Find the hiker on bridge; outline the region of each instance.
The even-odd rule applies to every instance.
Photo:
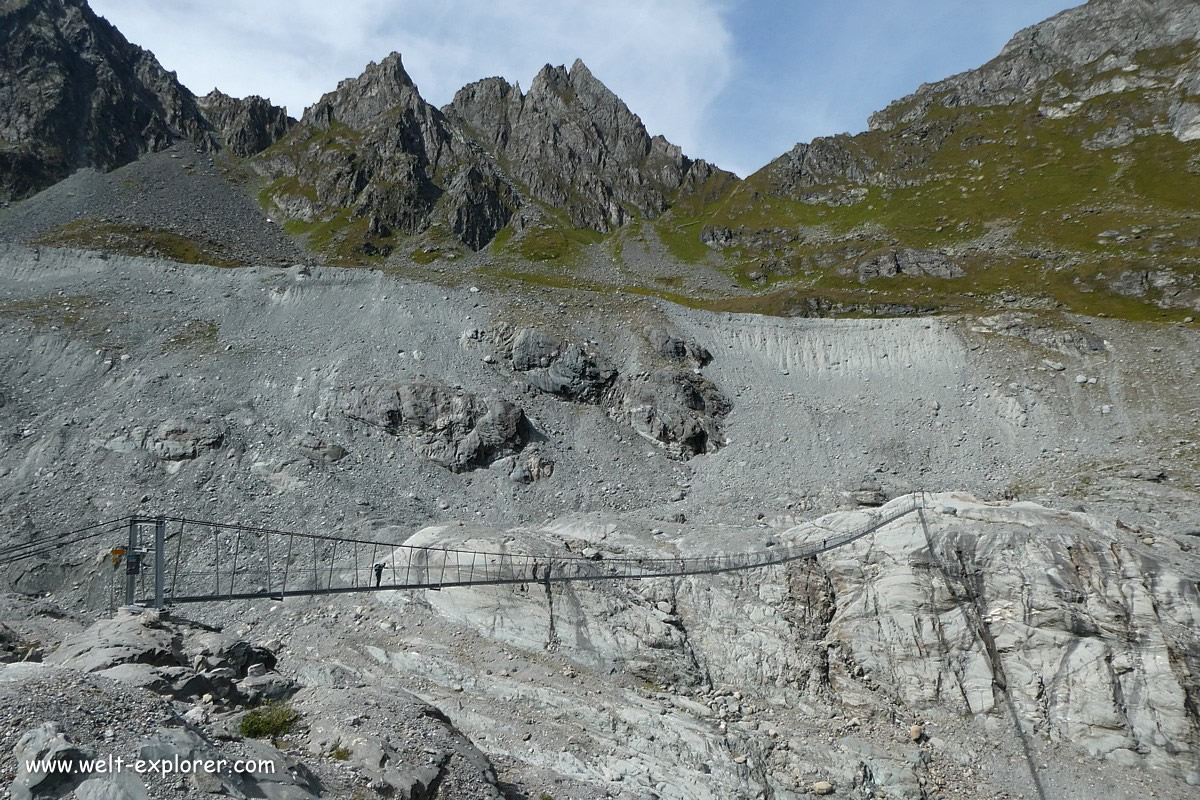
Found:
[[[377,563],[374,565],[375,583],[376,588],[380,587],[382,576],[385,566],[383,563]]]

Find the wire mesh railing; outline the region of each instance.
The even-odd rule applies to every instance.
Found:
[[[176,517],[134,517],[73,531],[68,544],[83,542],[124,529],[128,534],[128,545],[112,548],[113,582],[124,577],[125,603],[159,606],[172,604],[415,589],[446,589],[465,586],[625,580],[723,573],[767,567],[806,558],[847,545],[921,508],[921,500],[913,495],[908,501],[872,514],[868,520],[847,531],[820,530],[822,537],[757,551],[696,556],[643,557],[618,555],[532,554],[413,545]],[[62,543],[23,546],[18,559],[42,556],[62,547]]]
[[[751,552],[694,557],[642,557],[515,553],[412,545],[177,518],[163,518],[166,524],[180,527],[164,541],[167,550],[163,594],[166,602],[182,603],[345,593],[376,590],[445,589],[465,586],[643,579],[729,572],[760,568],[806,558],[849,544],[916,510],[920,503],[915,498],[848,531],[825,535],[821,540]]]

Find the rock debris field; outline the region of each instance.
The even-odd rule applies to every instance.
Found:
[[[823,538],[918,494],[927,508],[847,547],[817,557],[756,571],[627,582],[509,586],[178,606],[168,614],[108,614],[121,577],[108,558],[121,533],[5,565],[0,762],[10,797],[173,797],[185,793],[274,798],[333,797],[727,798],[732,797],[1193,797],[1200,774],[1197,726],[1197,426],[1197,333],[1187,328],[1046,315],[855,320],[793,320],[700,312],[626,295],[602,307],[583,295],[510,294],[421,284],[376,271],[305,266],[223,269],[7,244],[0,253],[0,513],[10,549],[108,518],[159,513],[409,544],[605,558],[750,552]],[[37,776],[22,767],[26,758],[254,758],[275,767],[267,774]],[[242,725],[254,711],[274,708],[291,722],[258,739]]]

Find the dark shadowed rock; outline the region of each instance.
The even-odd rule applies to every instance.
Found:
[[[470,393],[431,383],[405,383],[366,386],[345,390],[340,407],[347,416],[397,435],[404,434],[410,437],[413,448],[418,454],[454,472],[461,472],[490,465],[495,460],[519,452],[525,443],[528,424],[520,407],[496,397],[482,398]]]
[[[21,198],[52,184],[85,166],[109,171],[149,152],[163,149],[180,139],[190,139],[208,148],[216,145],[208,124],[191,93],[147,51],[128,42],[115,27],[94,13],[83,0],[22,0],[0,4],[0,61],[5,73],[0,92],[0,198]]]
[[[859,281],[863,282],[880,277],[894,277],[902,275],[950,278],[963,277],[966,273],[959,265],[942,253],[935,251],[906,248],[901,250],[893,250],[859,263],[856,270]]]
[[[675,458],[687,459],[699,454],[713,452],[724,444],[719,424],[733,407],[709,380],[693,373],[667,369],[620,380],[611,392],[610,416],[627,421],[639,435],[662,447]]]
[[[234,98],[215,89],[197,101],[205,116],[220,133],[226,147],[235,154],[243,157],[253,155],[265,149],[285,135],[295,121],[289,118],[284,108],[271,105],[269,101],[259,96]]]
[[[707,365],[712,359],[712,354],[704,347],[657,328],[650,327],[645,329],[644,334],[654,351],[672,361],[679,361],[690,360],[700,367]]]

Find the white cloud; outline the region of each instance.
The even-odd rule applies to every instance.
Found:
[[[640,116],[652,133],[661,133],[693,155],[703,155],[705,113],[730,78],[733,43],[716,0],[610,0],[602,3],[567,0],[510,0],[503,2],[468,0],[352,0],[335,4],[322,0],[204,0],[92,0],[92,7],[116,25],[131,40],[153,51],[166,68],[176,70],[182,82],[200,95],[215,87],[234,95],[261,94],[297,115],[339,80],[359,74],[366,63],[398,50],[403,54],[405,66],[426,99],[438,106],[449,101],[460,86],[480,78],[498,74],[525,87],[544,63],[569,65],[577,56]]]

